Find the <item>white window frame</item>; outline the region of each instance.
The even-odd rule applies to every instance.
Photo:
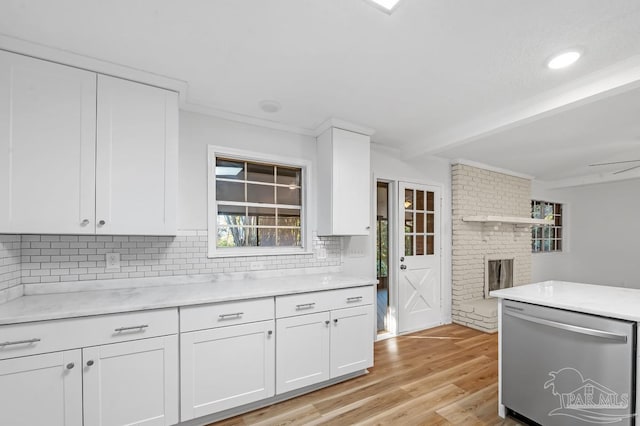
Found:
[[[276,155],[212,145],[208,145],[208,234],[208,258],[280,255],[305,254],[312,253],[311,229],[308,211],[310,203],[309,189],[312,181],[312,164],[309,160]],[[301,215],[301,247],[237,247],[220,249],[216,247],[217,237],[217,209],[215,171],[217,157],[244,161],[273,164],[298,168],[302,168]]]
[[[568,235],[569,229],[569,225],[566,220],[568,216],[568,211],[569,207],[568,203],[557,201],[552,201],[547,199],[535,198],[537,199],[531,198],[531,202],[558,204],[562,206],[562,224],[560,227],[562,230],[562,238],[559,240],[562,242],[562,246],[561,250],[555,250],[543,251],[545,250],[535,251],[531,250],[531,253],[536,256],[558,255],[569,251],[569,240]],[[542,229],[546,226],[555,226],[553,225],[541,225]],[[531,237],[533,241],[533,236],[531,236]]]

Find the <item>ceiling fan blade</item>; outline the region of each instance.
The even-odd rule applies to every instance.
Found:
[[[613,173],[615,176],[615,174],[619,174],[630,171],[635,169],[640,168],[640,165],[636,166],[622,170]]]
[[[617,161],[615,162],[607,162],[599,163],[589,164],[589,166],[596,166],[613,165],[618,164],[629,163],[640,162],[640,158],[636,160]]]

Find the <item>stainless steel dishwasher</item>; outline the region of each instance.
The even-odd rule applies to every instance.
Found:
[[[636,323],[512,301],[504,300],[502,312],[502,402],[510,412],[543,425],[590,425],[599,424],[634,425],[636,375],[635,371]]]

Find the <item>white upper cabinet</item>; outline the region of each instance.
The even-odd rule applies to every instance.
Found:
[[[365,135],[336,128],[330,128],[317,139],[318,167],[318,234],[323,236],[328,235],[368,235],[370,230],[370,193],[371,189],[370,162],[370,137]]]
[[[6,52],[0,52],[0,233],[64,233],[75,234],[94,233],[95,202],[94,198],[95,184],[96,78],[96,74],[90,72]]]
[[[7,52],[0,50],[0,201],[0,233],[88,234],[176,235],[178,131],[178,95],[174,92]]]
[[[178,142],[178,93],[99,74],[97,108],[98,113],[97,130],[96,183],[96,234],[124,234],[175,235],[176,231]]]

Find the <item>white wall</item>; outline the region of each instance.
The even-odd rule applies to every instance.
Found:
[[[451,188],[450,161],[437,158],[422,159],[418,161],[403,161],[396,152],[387,150],[376,145],[372,145],[371,155],[372,183],[377,180],[402,181],[440,186],[443,199],[441,210],[442,273],[442,289],[444,322],[451,322]],[[359,237],[345,238],[343,242],[345,249],[343,256],[343,263],[345,270],[355,274],[375,277],[375,233],[369,237]],[[355,258],[349,258],[349,243],[366,248],[365,257]],[[375,214],[372,210],[372,224],[375,224]],[[374,199],[372,195],[372,207]]]
[[[315,138],[217,118],[196,113],[181,111],[180,117],[179,186],[178,230],[203,230],[207,228],[207,145],[214,145],[303,159],[311,160],[315,169],[316,146]],[[312,175],[311,202],[309,209],[309,219],[314,230],[316,221],[315,208],[315,177]]]
[[[568,237],[566,242],[567,250],[562,253],[533,254],[533,282],[555,279],[596,284],[640,288],[640,198],[640,179],[629,180],[553,190],[545,190],[539,183],[533,186],[533,198],[564,203],[566,210],[564,223]]]

